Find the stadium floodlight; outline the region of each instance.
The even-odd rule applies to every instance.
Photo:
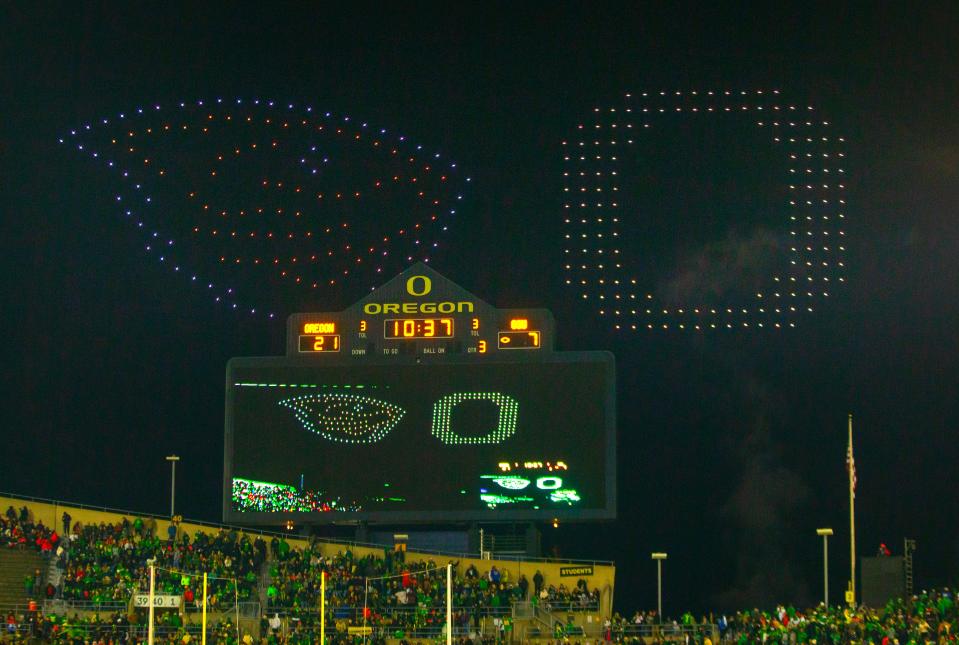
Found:
[[[176,455],[170,455],[165,457],[171,464],[171,496],[170,517],[174,518],[175,489],[175,468],[176,464],[180,459],[180,457]]]
[[[668,555],[664,552],[651,552],[651,557],[657,564],[657,608],[659,620],[661,624],[663,619],[662,602],[662,562],[667,559]]]
[[[823,556],[824,578],[824,605],[827,609],[829,605],[828,574],[828,537],[833,535],[833,529],[829,528],[817,528],[816,534],[823,537]]]

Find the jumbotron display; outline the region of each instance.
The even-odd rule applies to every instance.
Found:
[[[277,523],[276,513],[311,514],[316,521],[359,519],[427,520],[485,518],[604,518],[613,514],[612,467],[613,362],[610,355],[594,351],[547,361],[410,365],[382,364],[344,368],[317,364],[306,358],[234,359],[228,370],[228,448],[227,481],[229,496],[226,518],[236,521]]]
[[[609,352],[555,352],[553,315],[546,309],[497,309],[419,262],[344,311],[292,314],[287,322],[287,354],[283,357],[232,359],[227,367],[223,515],[226,522],[277,525],[291,519],[306,523],[347,521],[424,522],[473,520],[612,519],[615,515],[615,360]]]

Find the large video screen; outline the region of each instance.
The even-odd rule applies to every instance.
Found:
[[[227,369],[224,519],[228,521],[277,524],[290,519],[311,522],[370,520],[405,522],[477,519],[607,519],[615,516],[615,439],[614,368],[612,356],[605,352],[557,353],[548,359],[531,362],[330,365],[299,358],[233,359]]]

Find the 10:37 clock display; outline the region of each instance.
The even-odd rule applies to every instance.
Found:
[[[384,338],[452,338],[454,334],[454,322],[452,318],[419,318],[415,319],[388,319],[384,321]]]

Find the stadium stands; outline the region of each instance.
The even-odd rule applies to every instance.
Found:
[[[409,554],[353,545],[310,542],[285,536],[248,534],[225,527],[202,527],[114,515],[99,523],[75,521],[59,535],[48,516],[46,523],[27,506],[11,507],[0,518],[0,597],[6,622],[2,642],[85,643],[130,643],[146,641],[145,611],[137,611],[129,600],[146,587],[148,561],[160,566],[156,592],[184,598],[177,611],[157,611],[156,634],[160,642],[184,644],[200,638],[197,609],[201,601],[197,576],[174,571],[205,572],[211,575],[209,642],[227,644],[305,645],[319,640],[319,576],[327,574],[328,636],[337,645],[358,641],[350,627],[371,626],[370,645],[441,637],[445,621],[445,566],[450,560],[435,556],[416,559]],[[602,594],[583,579],[570,586],[554,584],[538,570],[531,583],[523,572],[513,573],[508,562],[454,561],[453,619],[456,638],[474,637],[488,644],[514,640],[582,643],[601,640],[633,644],[676,642],[785,645],[796,643],[955,643],[954,629],[959,613],[950,589],[925,592],[907,600],[898,599],[881,608],[816,607],[805,611],[783,605],[772,611],[748,610],[725,616],[696,619],[691,613],[661,623],[653,612],[637,612],[629,620],[600,607]],[[252,615],[240,611],[241,605],[255,607]]]
[[[302,645],[318,641],[319,575],[327,573],[328,631],[334,643],[350,642],[349,628],[366,625],[373,629],[371,642],[439,638],[445,623],[445,565],[452,560],[436,555],[408,554],[356,545],[310,542],[290,536],[248,534],[228,527],[208,527],[114,514],[90,514],[70,509],[77,520],[57,534],[55,510],[40,504],[17,506],[9,506],[0,519],[0,603],[6,623],[3,642],[34,638],[42,642],[141,643],[146,637],[145,612],[132,608],[131,596],[146,589],[148,561],[158,565],[157,592],[184,598],[178,611],[157,612],[156,634],[161,641],[184,643],[199,636],[197,613],[201,601],[197,576],[178,572],[208,572],[211,616],[209,639],[214,643],[253,642],[255,637],[273,645]],[[458,639],[474,633],[487,640],[535,640],[577,642],[601,640],[629,643],[689,642],[766,643],[901,643],[954,642],[959,613],[951,590],[930,591],[877,608],[816,607],[805,611],[783,605],[772,611],[748,610],[725,616],[696,619],[690,612],[661,624],[654,613],[636,612],[630,620],[610,613],[601,592],[582,579],[568,586],[546,562],[534,565],[548,571],[527,577],[518,562],[454,559],[453,620]]]
[[[513,632],[513,603],[540,605],[540,611],[599,615],[602,594],[583,580],[566,586],[556,563],[540,562],[533,568],[518,561],[487,560],[398,552],[365,546],[302,540],[289,536],[251,534],[226,527],[212,527],[69,508],[64,517],[62,537],[52,528],[64,507],[37,503],[6,513],[0,526],[0,542],[8,556],[22,559],[25,564],[13,575],[13,567],[0,567],[0,590],[7,580],[12,593],[3,606],[11,634],[29,633],[59,642],[80,634],[87,641],[124,634],[134,637],[143,631],[146,611],[134,609],[132,597],[147,590],[149,562],[157,566],[156,593],[183,598],[180,610],[157,613],[157,629],[168,635],[197,633],[197,613],[202,600],[197,573],[209,574],[208,607],[218,624],[240,625],[243,631],[313,642],[317,635],[320,572],[327,572],[330,632],[345,634],[350,626],[369,625],[376,636],[402,639],[438,637],[445,626],[445,566],[454,563],[453,612],[455,634],[483,633],[504,636]],[[612,567],[596,564],[597,579],[607,581],[605,599],[611,598]],[[24,575],[33,566],[27,588]],[[541,624],[548,633],[552,621]],[[30,603],[37,603],[37,611],[30,611]],[[270,626],[279,619],[278,632]]]
[[[833,606],[827,609],[823,606],[804,611],[788,606],[779,606],[772,612],[755,610],[738,612],[726,619],[721,619],[720,624],[725,639],[738,644],[803,642],[810,643],[871,643],[889,645],[897,642],[903,645],[914,643],[954,643],[956,636],[953,626],[959,618],[952,591],[944,589],[924,592],[908,599],[898,599],[891,601],[881,608]]]

